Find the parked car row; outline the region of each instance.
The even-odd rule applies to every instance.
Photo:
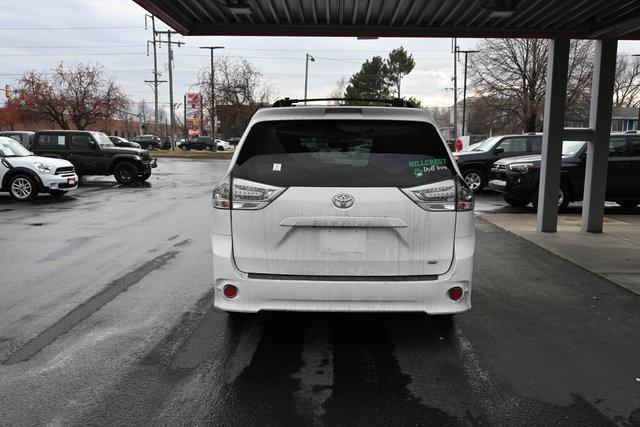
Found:
[[[128,141],[118,141],[119,147],[105,134],[100,132],[67,130],[35,131],[29,150],[15,139],[0,135],[0,191],[7,191],[16,200],[25,201],[34,199],[40,192],[61,195],[77,187],[80,177],[88,175],[113,175],[121,185],[149,179],[153,168],[157,167],[157,159],[153,159],[147,150],[125,145]]]
[[[466,182],[475,192],[487,187],[502,194],[505,201],[514,206],[537,205],[541,160],[542,135],[537,133],[530,134],[495,136],[473,145],[462,151],[453,154]],[[640,134],[635,131],[611,133],[606,196],[606,200],[627,207],[639,206],[640,202]],[[562,152],[562,172],[558,200],[559,207],[564,208],[571,202],[583,200],[583,193],[586,163],[587,143],[583,141],[564,141]]]
[[[189,138],[189,139],[180,141],[179,148],[185,151],[187,151],[192,149],[196,150],[215,151],[221,151],[228,150],[231,146],[228,142],[221,139],[214,138],[207,136],[197,136],[199,137]]]
[[[140,135],[133,138],[132,142],[139,144],[143,148],[148,150],[157,149],[171,149],[171,142],[169,138],[162,139],[155,135],[146,134],[144,135]]]

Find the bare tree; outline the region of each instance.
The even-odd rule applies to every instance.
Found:
[[[149,105],[143,98],[142,100],[137,103],[137,114],[140,121],[142,127],[146,129],[152,116],[154,115],[153,109]]]
[[[499,115],[507,115],[514,131],[534,131],[541,130],[545,88],[548,50],[548,41],[538,39],[486,39],[479,46],[480,52],[472,57],[471,66],[472,88],[476,95],[485,98],[486,103]],[[592,66],[591,58],[593,51],[592,45],[589,41],[572,40],[571,44],[569,64],[569,76],[566,109],[581,115],[588,109]]]
[[[450,115],[450,109],[446,107],[432,106],[434,107],[427,106],[423,108],[428,110],[432,115],[439,127],[446,127],[451,124]]]
[[[112,117],[126,106],[127,99],[122,90],[111,77],[106,77],[101,66],[89,64],[78,64],[66,68],[62,63],[49,74],[35,71],[30,71],[24,74],[19,82],[19,91],[22,96],[24,108],[31,113],[54,122],[64,129],[69,129],[72,125],[79,129],[83,129],[101,119]]]
[[[273,86],[264,80],[263,76],[253,64],[243,58],[235,59],[228,57],[222,57],[217,60],[214,71],[215,85],[215,97],[216,105],[231,109],[231,114],[229,118],[235,128],[245,128],[251,116],[259,107],[270,104],[273,97]],[[213,113],[211,106],[210,68],[204,68],[199,73],[199,87],[204,101],[204,123],[210,123],[210,118]]]
[[[24,120],[29,118],[27,113],[21,106],[20,96],[15,96],[7,99],[4,107],[0,109],[0,129],[8,128],[10,130],[14,130],[15,126],[23,122]]]
[[[329,92],[327,96],[330,98],[341,98],[344,96],[345,90],[348,84],[348,82],[347,77],[344,76],[342,77],[336,81],[336,87]],[[338,103],[337,101],[333,101],[332,104],[337,105]]]
[[[616,72],[614,86],[613,105],[616,107],[637,107],[640,103],[640,58],[635,56],[632,60],[628,55],[617,55]]]

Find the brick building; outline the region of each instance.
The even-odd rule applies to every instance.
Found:
[[[152,124],[150,128],[143,131],[138,120],[112,119],[100,119],[95,123],[87,127],[87,130],[104,132],[109,135],[122,136],[127,138],[131,138],[142,133],[154,133]],[[60,126],[49,120],[41,120],[24,117],[20,119],[12,118],[5,114],[5,108],[0,108],[0,130],[4,131],[9,130],[37,131],[40,130],[53,130],[60,129]],[[165,125],[159,125],[158,134],[162,134]],[[70,129],[75,129],[72,124]]]

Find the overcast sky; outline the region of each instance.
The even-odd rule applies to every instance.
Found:
[[[152,57],[146,56],[146,41],[151,38],[151,31],[144,28],[145,10],[130,0],[2,0],[0,26],[0,84],[13,84],[18,76],[29,69],[48,70],[62,61],[66,63],[89,62],[102,64],[108,74],[116,76],[128,95],[134,100],[153,101],[153,91],[143,81],[152,79]],[[452,104],[451,80],[453,69],[450,39],[411,39],[389,38],[374,40],[359,40],[352,38],[204,37],[175,37],[187,44],[175,51],[174,89],[177,103],[196,80],[198,70],[209,65],[209,53],[197,48],[203,45],[223,45],[227,48],[219,54],[245,58],[254,64],[273,85],[276,97],[302,97],[304,88],[305,53],[311,53],[317,61],[310,64],[309,81],[309,97],[325,97],[335,86],[338,79],[349,76],[358,71],[363,61],[375,55],[385,55],[400,44],[413,54],[416,64],[414,71],[403,81],[403,96],[416,96],[427,106],[443,106]],[[619,52],[640,53],[640,42],[621,42]],[[167,51],[164,47],[159,53],[159,66],[166,80]],[[477,39],[459,39],[460,48],[472,48],[478,43]],[[162,102],[168,103],[168,87],[165,83],[160,89]],[[167,29],[161,22],[158,29]],[[3,91],[0,100],[5,101]]]

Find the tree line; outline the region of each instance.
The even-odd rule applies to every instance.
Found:
[[[489,128],[500,133],[541,131],[543,115],[549,45],[548,40],[530,39],[488,39],[481,42],[478,47],[479,53],[473,55],[470,68],[471,78],[471,89],[474,95],[471,107],[470,133],[486,133]],[[594,47],[593,42],[584,40],[572,40],[570,45],[569,66],[565,115],[565,120],[575,123],[587,124],[590,106]],[[613,100],[613,107],[640,107],[640,58],[619,54],[617,58]]]
[[[541,131],[544,102],[549,45],[547,40],[533,39],[484,39],[477,47],[478,52],[471,56],[468,106],[469,120],[469,132],[475,134],[523,132]],[[336,89],[330,95],[342,94],[347,98],[379,98],[400,97],[400,81],[416,67],[413,57],[401,47],[392,51],[387,59],[377,56],[364,62],[358,72],[352,75],[347,84],[346,78],[339,80]],[[587,124],[590,105],[594,47],[592,41],[572,40],[570,50],[565,120],[572,123]],[[613,103],[614,107],[640,107],[640,58],[621,54],[617,58]],[[450,109],[446,107],[429,107],[439,124],[450,123]],[[410,98],[415,104],[420,105],[418,99]]]
[[[477,45],[479,52],[472,55],[469,69],[470,77],[468,94],[469,132],[475,134],[541,131],[549,45],[548,41],[536,39],[485,39]],[[121,86],[98,64],[78,64],[66,66],[62,63],[50,71],[28,71],[18,79],[17,87],[0,114],[0,125],[8,125],[27,120],[46,120],[64,129],[74,128],[83,129],[104,119],[136,116],[146,125],[155,114],[145,101],[134,103],[125,93]],[[260,107],[269,104],[273,98],[274,88],[253,64],[242,58],[221,57],[214,66],[215,105],[224,105],[229,113],[229,124],[237,133],[242,131],[253,113]],[[404,96],[420,107],[421,101],[402,93],[402,80],[415,69],[415,59],[406,49],[400,47],[391,51],[387,57],[375,56],[365,61],[359,70],[348,79],[343,77],[329,96],[336,98],[385,99]],[[587,122],[590,104],[594,46],[590,41],[572,40],[570,50],[566,110],[566,121],[583,124]],[[617,107],[640,107],[640,58],[621,54],[617,58],[613,103]],[[213,113],[211,106],[210,69],[206,66],[198,74],[198,80],[195,85],[204,98],[204,122],[208,124]],[[440,123],[448,123],[449,108],[430,108]],[[169,116],[165,108],[158,112],[161,118]],[[180,114],[175,117],[181,122]]]
[[[155,112],[151,104],[143,100],[136,102],[127,96],[122,86],[117,83],[115,77],[107,74],[101,65],[79,63],[68,65],[61,63],[54,68],[46,71],[31,70],[24,73],[17,81],[15,89],[0,112],[0,126],[12,127],[18,123],[34,121],[46,121],[56,125],[63,129],[85,129],[106,119],[129,119],[136,116],[142,126],[148,128],[155,118]],[[273,89],[256,67],[246,60],[223,57],[217,61],[214,72],[216,105],[231,106],[232,116],[251,109],[251,113],[241,115],[250,117],[258,107],[267,104],[272,96]],[[207,66],[198,73],[198,80],[194,85],[204,97],[204,113],[205,123],[209,123],[209,118],[212,113],[211,108],[210,70]],[[159,122],[167,120],[169,113],[168,108],[159,108]],[[175,114],[179,134],[183,133],[180,129],[183,125],[180,114]],[[244,118],[238,126],[246,125]]]

